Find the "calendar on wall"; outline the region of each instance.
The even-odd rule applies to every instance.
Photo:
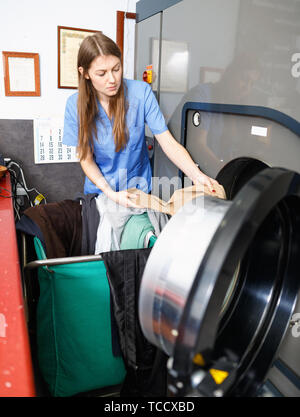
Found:
[[[76,155],[76,146],[67,146],[62,143],[63,131],[63,119],[55,118],[48,118],[46,119],[34,119],[34,162],[37,164],[47,163],[74,162],[78,162],[78,159]]]

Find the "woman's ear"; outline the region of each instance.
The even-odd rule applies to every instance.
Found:
[[[83,74],[86,79],[88,79],[89,79],[89,78],[88,74],[86,74],[84,75],[84,71],[83,67],[79,66],[81,67],[78,67],[78,70],[82,76]]]

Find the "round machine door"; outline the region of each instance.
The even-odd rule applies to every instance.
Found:
[[[239,192],[232,201],[224,200],[208,196],[201,196],[187,203],[170,220],[163,230],[151,252],[142,278],[139,300],[139,316],[142,329],[146,338],[169,356],[168,366],[170,379],[169,389],[174,395],[211,396],[253,396],[258,392],[275,357],[291,319],[300,285],[299,275],[300,261],[300,174],[280,168],[267,168],[251,179]]]

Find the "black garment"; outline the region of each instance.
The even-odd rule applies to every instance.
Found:
[[[166,396],[166,364],[167,356],[161,352],[146,339],[143,334],[140,325],[138,317],[138,300],[140,285],[143,273],[151,248],[147,249],[138,249],[107,252],[101,254],[105,264],[113,302],[114,315],[117,324],[121,349],[125,363],[127,374],[121,392],[121,396]]]
[[[87,194],[78,193],[75,197],[75,201],[79,201],[82,207],[82,234],[81,251],[81,255],[95,255],[95,244],[96,244],[98,225],[99,227],[100,216],[97,208],[95,199],[98,195],[97,193]]]
[[[112,295],[110,290],[110,308],[111,328],[111,340],[112,350],[113,356],[118,357],[122,356],[122,353],[119,340],[118,328],[114,314],[113,300]]]

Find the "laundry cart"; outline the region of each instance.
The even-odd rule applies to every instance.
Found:
[[[46,387],[47,395],[61,397],[80,395],[118,395],[126,374],[125,364],[120,352],[113,352],[113,344],[117,337],[117,330],[111,324],[114,319],[111,307],[111,301],[110,290],[105,267],[101,255],[77,256],[71,257],[48,259],[39,237],[30,238],[37,259],[23,264],[24,276],[24,293],[26,304],[30,306],[27,312],[29,331],[33,334],[32,341],[32,350],[38,374],[42,382]],[[155,235],[148,232],[147,245],[152,248],[156,239]],[[24,248],[29,237],[22,235]]]

